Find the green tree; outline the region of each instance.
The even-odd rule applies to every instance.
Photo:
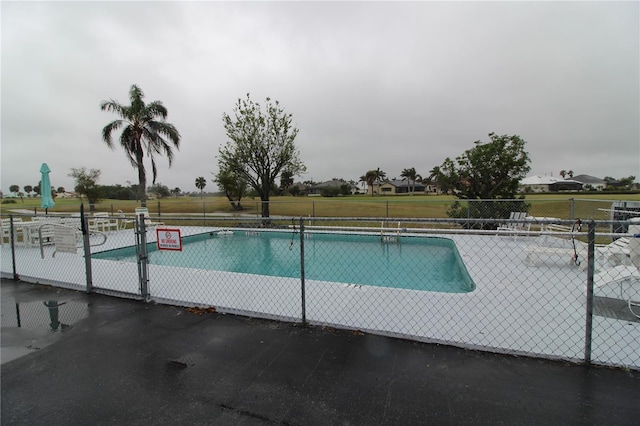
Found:
[[[229,201],[233,210],[238,211],[243,210],[243,206],[241,204],[241,200],[246,194],[248,185],[243,175],[235,174],[232,170],[221,168],[218,173],[214,177],[214,181],[225,195]]]
[[[636,177],[637,176],[630,175],[630,176],[622,178],[621,178],[617,181],[621,184],[620,185],[630,190],[635,181]]]
[[[300,195],[301,191],[299,187],[297,186],[292,186],[289,188],[289,192],[293,197]]]
[[[410,185],[410,193],[412,196],[415,191],[415,185],[417,180],[421,180],[422,179],[421,175],[419,175],[414,167],[410,167],[412,168],[403,169],[400,176],[404,179],[402,180],[407,180]]]
[[[162,185],[161,183],[158,183],[153,185],[148,188],[148,192],[155,195],[158,199],[166,197],[170,195],[171,193],[169,189],[166,185]]]
[[[289,170],[283,170],[280,177],[280,186],[283,192],[286,193],[294,182],[294,178],[293,173]]]
[[[632,175],[618,179],[606,175],[603,179],[607,184],[607,189],[612,190],[610,189],[618,190],[624,188],[629,189],[633,186],[636,177]]]
[[[275,185],[275,180],[284,169],[296,176],[307,170],[300,159],[298,151],[294,142],[299,130],[292,124],[292,115],[285,112],[278,102],[272,103],[270,98],[266,98],[266,103],[264,112],[260,104],[252,102],[248,93],[245,100],[238,99],[235,107],[233,116],[223,113],[223,119],[224,127],[229,140],[225,146],[219,149],[218,163],[221,171],[229,172],[247,182],[255,191],[262,201],[261,213],[263,218],[269,218],[269,200],[272,189]]]
[[[173,189],[172,188],[171,193],[177,198],[180,193],[181,193],[181,189],[178,187],[177,187]]]
[[[526,142],[518,136],[498,135],[489,133],[490,142],[486,143],[475,141],[475,147],[466,151],[454,161],[447,159],[439,169],[445,176],[450,178],[457,197],[463,199],[513,199],[517,193],[519,182],[530,170],[530,158],[524,147]]]
[[[25,185],[24,187],[23,185],[23,189],[26,193],[28,198],[29,196],[30,198],[30,194],[33,190],[33,187],[30,185]]]
[[[106,199],[129,200],[136,200],[136,191],[135,191],[128,187],[124,187],[119,184],[115,184],[117,185],[100,186],[102,198]]]
[[[63,193],[66,192],[64,187],[60,187],[62,186],[58,187],[56,191],[59,193]]]
[[[339,188],[340,192],[340,195],[346,196],[351,195],[352,186],[350,183],[346,183],[341,184]]]
[[[526,205],[521,201],[506,205],[493,202],[479,201],[493,199],[514,200],[517,194],[519,182],[530,170],[530,159],[528,154],[525,150],[525,141],[517,135],[499,135],[489,133],[490,142],[476,141],[474,147],[466,151],[454,160],[447,158],[439,168],[442,178],[451,187],[458,198],[470,201],[465,208],[459,203],[455,203],[447,213],[452,217],[497,218],[508,217],[509,211],[526,211]]]
[[[429,179],[435,182],[440,191],[446,194],[453,192],[458,178],[456,171],[456,165],[448,156],[444,161],[442,166],[436,166],[431,170]]]
[[[24,200],[21,192],[20,191],[20,186],[18,185],[12,185],[9,187],[9,191],[12,193],[16,194],[20,197],[22,202],[24,203]]]
[[[206,186],[206,181],[204,177],[197,177],[195,181],[195,185],[200,191],[201,199],[203,196],[203,190]]]
[[[173,125],[166,122],[168,111],[161,101],[155,101],[145,104],[143,91],[137,85],[132,85],[129,92],[130,105],[123,105],[113,100],[101,102],[100,106],[101,110],[115,113],[122,118],[113,121],[105,126],[102,131],[103,141],[113,150],[112,133],[123,127],[120,139],[120,143],[132,165],[138,172],[139,184],[138,188],[141,205],[146,207],[146,196],[145,191],[147,179],[145,166],[143,161],[145,153],[151,160],[153,178],[152,183],[156,183],[157,171],[155,156],[165,154],[171,167],[174,154],[173,148],[179,148],[180,136],[178,131]]]
[[[80,196],[84,195],[87,199],[90,207],[90,211],[95,211],[95,204],[99,202],[102,196],[102,192],[101,187],[96,183],[99,179],[101,172],[99,169],[91,169],[87,171],[87,169],[83,167],[81,168],[72,168],[68,176],[72,177],[75,181],[74,191]]]

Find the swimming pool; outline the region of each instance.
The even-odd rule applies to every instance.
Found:
[[[307,233],[304,244],[305,252],[305,279],[310,280],[451,293],[467,293],[475,290],[475,284],[469,275],[453,241],[445,238],[423,237],[392,237],[386,241],[375,235],[355,235],[324,233]],[[159,251],[154,243],[148,244],[149,264],[295,278],[300,276],[300,247],[299,234],[290,232],[258,231],[236,231],[232,234],[204,233],[183,238],[183,251]],[[135,247],[128,247],[94,254],[92,258],[129,262],[137,262]]]

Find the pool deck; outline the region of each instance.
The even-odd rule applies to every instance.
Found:
[[[564,261],[542,267],[531,267],[525,260],[525,239],[501,236],[451,234],[443,236],[453,239],[477,288],[468,294],[438,293],[366,286],[358,287],[335,283],[306,280],[306,318],[310,323],[426,342],[437,342],[468,348],[484,348],[496,352],[547,357],[579,361],[584,357],[585,292],[586,274],[585,269],[567,266]],[[164,266],[150,265],[150,290],[152,301],[187,306],[214,306],[218,311],[230,313],[248,313],[266,318],[300,320],[300,279],[280,278]],[[596,363],[640,368],[640,321],[630,316],[595,315],[593,323],[592,361]],[[53,247],[46,247],[45,258],[41,260],[38,248],[18,248],[17,253],[21,279],[34,282],[51,282],[74,289],[83,290],[85,281],[84,260],[80,254],[60,253],[52,257]],[[92,264],[94,286],[104,292],[134,293],[138,291],[137,264],[93,259]],[[97,249],[105,250],[134,244],[134,234],[130,231],[111,232],[106,244]],[[9,257],[6,244],[2,249],[2,274],[6,278],[10,269],[6,264]],[[183,227],[183,235],[210,232],[213,228]],[[604,289],[598,297],[615,296],[610,289]],[[156,234],[151,232],[149,237],[152,242]]]

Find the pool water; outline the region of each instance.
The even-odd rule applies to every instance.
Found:
[[[304,243],[305,255],[305,279],[310,280],[327,281],[340,283],[453,293],[466,293],[474,290],[475,286],[466,269],[453,241],[445,238],[419,237],[393,237],[388,241],[383,241],[380,236],[311,233],[307,233]],[[289,232],[262,232],[237,230],[231,235],[219,235],[215,232],[183,237],[183,251],[159,251],[154,243],[148,245],[149,259],[150,264],[295,278],[300,277],[300,234]],[[93,258],[111,260],[136,262],[135,246],[94,254]]]

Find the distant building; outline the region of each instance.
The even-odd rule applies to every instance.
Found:
[[[382,183],[379,189],[380,193],[384,195],[407,194],[412,192],[418,194],[425,194],[425,185],[419,182],[411,180],[389,180]]]
[[[64,192],[60,192],[56,193],[56,197],[63,198],[77,198],[78,196],[77,194],[73,192],[66,191]]]
[[[582,174],[573,177],[572,180],[580,182],[583,184],[583,188],[587,189],[588,188],[592,188],[599,191],[604,190],[607,186],[607,181],[591,176]]]
[[[521,192],[550,192],[573,191],[579,191],[583,189],[583,184],[575,180],[567,179],[559,179],[552,176],[542,176],[538,175],[528,177],[520,181],[519,187]]]
[[[358,192],[357,186],[355,186],[343,180],[337,179],[332,180],[323,182],[312,186],[308,188],[308,195],[313,196],[317,196],[322,194],[323,190],[330,188],[341,188],[342,185],[348,185],[350,188],[350,193],[354,194]]]

